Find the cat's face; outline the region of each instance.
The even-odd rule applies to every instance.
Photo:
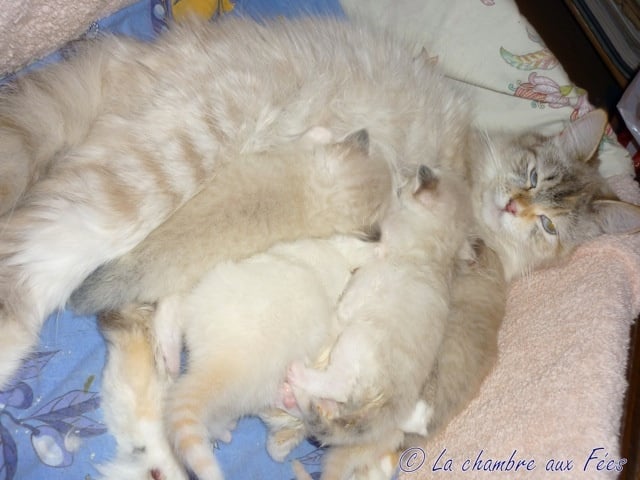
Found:
[[[631,230],[640,226],[640,209],[615,200],[591,160],[598,146],[607,119],[603,113],[595,111],[578,120],[559,135],[550,137],[532,134],[517,136],[497,136],[485,141],[483,159],[474,166],[472,179],[475,214],[482,224],[486,240],[500,252],[508,278],[528,273],[536,267],[552,262],[570,252],[578,245],[603,233],[613,233]]]

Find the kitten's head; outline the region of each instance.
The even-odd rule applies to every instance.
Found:
[[[640,228],[640,208],[617,200],[597,170],[597,163],[594,158],[606,124],[606,115],[601,111],[594,111],[578,119],[557,135],[548,137],[537,134],[526,134],[518,136],[500,135],[482,138],[482,158],[477,158],[471,168],[474,213],[481,225],[482,235],[490,246],[499,252],[508,278],[528,273],[534,268],[548,264],[572,251],[576,246],[603,233],[624,233]]]
[[[310,217],[319,222],[324,221],[332,224],[336,233],[367,233],[385,211],[392,188],[392,180],[390,168],[382,156],[370,149],[369,135],[367,130],[363,129],[354,132],[339,141],[335,141],[331,132],[322,127],[313,127],[301,137],[302,151],[308,149],[312,158],[308,190],[310,207],[313,211]]]
[[[438,248],[440,256],[449,256],[448,250],[457,248],[468,233],[468,227],[472,219],[468,185],[456,174],[421,164],[404,185],[399,188],[388,212],[381,223],[382,237],[385,244],[401,249],[407,249],[413,247],[428,249]]]

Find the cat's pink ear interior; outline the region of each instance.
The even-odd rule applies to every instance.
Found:
[[[607,124],[607,114],[602,110],[594,110],[575,120],[558,135],[557,139],[561,148],[569,155],[578,160],[587,161],[591,159],[595,153],[600,143]]]
[[[598,223],[606,233],[615,234],[636,233],[640,231],[640,207],[635,205],[620,201],[614,200],[598,200],[594,202]]]

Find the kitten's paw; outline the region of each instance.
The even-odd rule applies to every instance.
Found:
[[[289,383],[285,381],[280,385],[274,405],[277,408],[282,410],[295,417],[299,417],[302,415],[301,410],[292,387]]]
[[[154,468],[150,470],[150,476],[152,480],[166,480],[166,478],[162,472],[159,468]]]
[[[304,389],[307,382],[307,374],[308,369],[303,362],[297,361],[291,364],[287,371],[285,386],[286,384],[292,392],[292,387],[300,388]]]
[[[233,420],[226,423],[217,425],[211,425],[209,428],[209,434],[212,439],[216,442],[220,442],[228,444],[232,441],[232,431],[236,428],[237,424],[237,420]]]
[[[424,436],[428,435],[427,427],[433,414],[433,408],[423,400],[419,400],[416,404],[413,410],[400,427],[400,429],[406,433],[413,433]]]
[[[289,454],[305,437],[305,430],[304,425],[298,421],[294,423],[292,421],[289,427],[270,431],[266,443],[267,450],[272,459],[278,462],[283,462]]]

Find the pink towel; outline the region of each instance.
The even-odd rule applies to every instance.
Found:
[[[0,75],[14,71],[58,49],[67,42],[76,38],[85,32],[91,23],[133,2],[135,0],[90,0],[75,2],[67,0],[29,0],[25,1],[9,0],[0,0]]]

